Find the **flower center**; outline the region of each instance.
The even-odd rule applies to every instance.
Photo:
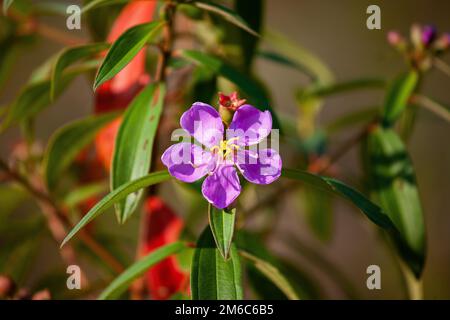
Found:
[[[224,140],[220,141],[219,145],[214,146],[210,148],[211,153],[216,153],[217,151],[217,154],[222,156],[223,160],[224,159],[235,150],[239,150],[239,146],[234,143],[236,141],[240,138],[236,137],[235,137],[228,140]]]

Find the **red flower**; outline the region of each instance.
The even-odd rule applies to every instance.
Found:
[[[159,197],[153,196],[147,199],[145,205],[145,211],[146,217],[144,235],[145,241],[142,250],[142,254],[145,255],[153,251],[159,247],[178,240],[181,231],[183,227],[183,222]],[[178,292],[186,292],[188,285],[188,274],[181,270],[175,256],[170,256],[148,270],[146,274],[146,282],[148,291],[153,299],[162,300],[168,299],[174,294]]]

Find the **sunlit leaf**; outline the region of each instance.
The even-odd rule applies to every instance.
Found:
[[[248,25],[237,13],[230,9],[224,6],[215,3],[203,1],[198,1],[198,0],[191,3],[197,7],[207,11],[212,12],[221,16],[228,21],[233,24],[242,29],[255,36],[259,36],[258,33],[251,29]]]
[[[292,287],[283,275],[279,271],[279,270],[268,262],[261,259],[245,251],[240,251],[241,256],[242,256],[254,264],[255,267],[271,281],[291,300],[299,300],[299,298]]]
[[[293,179],[297,180],[326,192],[331,192],[350,201],[358,208],[373,222],[379,226],[386,229],[395,229],[389,217],[383,210],[368,199],[361,193],[339,181],[334,179],[313,174],[305,171],[292,169],[282,169],[282,177]]]
[[[447,121],[448,122],[450,122],[450,107],[439,102],[426,96],[422,95],[417,95],[417,94],[412,97],[414,103],[432,112],[441,118]]]
[[[50,97],[50,87],[51,85],[50,80],[42,80],[40,81],[32,82],[24,87],[17,98],[15,100],[9,107],[7,116],[1,125],[0,130],[3,130],[10,126],[32,118],[51,104]],[[58,91],[54,94],[57,96],[74,80],[76,76],[95,69],[97,65],[97,61],[92,61],[64,73],[61,78],[59,87],[58,85]]]
[[[98,299],[100,300],[113,299],[119,298],[121,294],[127,290],[131,283],[142,275],[151,267],[169,256],[177,253],[186,248],[186,244],[179,242],[175,242],[163,246],[153,251],[133,264],[115,279],[111,283],[100,295]]]
[[[101,84],[110,79],[120,71],[134,58],[150,39],[157,35],[164,23],[157,21],[148,23],[140,24],[129,29],[122,34],[113,44],[98,71],[94,85],[94,90],[98,88]]]
[[[287,280],[297,296],[301,299],[319,299],[321,291],[318,280],[310,273],[293,266],[275,256],[270,252],[259,234],[251,233],[244,230],[240,230],[236,233],[235,242],[238,250],[247,252],[267,262],[278,270]],[[292,290],[282,290],[275,284],[271,281],[267,281],[267,277],[256,267],[254,263],[247,263],[244,268],[247,274],[247,278],[252,288],[260,299],[269,300],[279,300],[290,299],[286,294],[292,295]]]
[[[63,201],[64,205],[70,208],[72,208],[89,199],[107,191],[109,186],[104,182],[97,182],[81,186],[70,192],[65,197]]]
[[[51,87],[50,94],[51,100],[53,100],[59,85],[61,74],[63,73],[64,69],[74,63],[92,56],[101,52],[109,47],[109,44],[105,43],[96,43],[74,47],[70,47],[62,50],[57,57],[52,69],[51,78]]]
[[[193,300],[238,300],[243,298],[242,279],[240,258],[233,243],[231,246],[230,257],[226,262],[217,248],[213,237],[210,228],[207,226],[201,235],[197,243],[194,253],[191,272],[191,292]]]
[[[3,14],[6,15],[9,8],[12,4],[14,0],[3,0]]]
[[[362,79],[358,79],[342,82],[338,82],[331,84],[326,85],[322,84],[314,85],[309,87],[305,90],[299,90],[297,93],[297,98],[301,100],[307,99],[310,97],[328,97],[336,94],[340,94],[364,89],[382,89],[386,86],[384,80],[375,78],[367,78]]]
[[[150,84],[140,92],[127,109],[117,135],[115,143],[111,174],[111,189],[113,190],[128,182],[141,177],[147,174],[150,168],[153,144],[163,106],[165,95],[165,86],[162,84]],[[123,201],[116,205],[116,212],[119,223],[123,223],[128,219],[135,209],[143,192],[139,192],[130,195]]]
[[[392,129],[384,129],[380,127],[371,132],[367,139],[365,152],[368,162],[367,171],[373,198],[389,216],[399,233],[392,233],[398,245],[400,253],[417,277],[421,275],[425,257],[425,228],[421,202],[416,183],[415,173],[408,155],[401,139]]]
[[[302,66],[304,70],[307,70],[307,74],[316,81],[322,84],[329,84],[334,82],[334,76],[329,68],[321,59],[298,44],[294,43],[281,34],[271,31],[269,31],[264,33],[263,37],[276,51],[282,53],[286,57],[297,64]]]
[[[231,247],[232,240],[234,232],[235,220],[236,208],[229,211],[225,210],[220,210],[209,204],[208,210],[209,222],[212,233],[218,249],[225,260],[229,259],[229,254]]]
[[[79,120],[75,121],[64,126],[55,132],[50,141],[46,150],[43,163],[46,183],[50,190],[54,189],[57,185],[62,173],[71,163],[76,157],[94,138],[98,131],[117,116],[118,112],[114,112],[96,116],[92,116]]]
[[[167,171],[158,171],[145,176],[122,185],[108,194],[93,207],[78,223],[69,233],[62,242],[61,247],[69,241],[78,231],[113,205],[126,198],[130,194],[148,186],[160,183],[170,179],[171,177]]]
[[[129,2],[131,0],[94,0],[83,6],[81,13],[83,14],[86,13],[91,10],[105,6]],[[158,1],[156,0],[149,0],[152,1]]]
[[[387,93],[383,109],[383,123],[386,125],[392,125],[396,121],[407,106],[408,102],[416,87],[419,79],[419,74],[415,71],[411,71],[406,74],[402,75],[395,80],[390,87]]]

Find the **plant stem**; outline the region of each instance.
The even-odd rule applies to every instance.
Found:
[[[434,58],[433,62],[435,67],[444,73],[448,76],[450,77],[450,66],[442,60],[438,58]]]
[[[20,174],[9,167],[4,161],[0,159],[0,170],[4,171],[9,177],[24,187],[29,193],[35,197],[44,214],[47,219],[48,225],[55,241],[59,244],[62,242],[67,233],[67,229],[71,229],[73,227],[67,217],[52,198],[46,193],[42,183],[38,176],[33,177],[34,183],[32,184]],[[107,263],[118,273],[122,272],[124,268],[120,262],[113,256],[99,243],[89,234],[82,230],[79,237],[88,248]],[[61,250],[61,256],[67,264],[76,264],[75,252],[72,246],[66,245]]]

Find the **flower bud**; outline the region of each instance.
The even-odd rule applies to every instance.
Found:
[[[246,99],[239,99],[238,96],[237,92],[232,92],[229,96],[220,92],[218,93],[219,97],[219,112],[221,116],[223,122],[228,125],[231,121],[234,113],[237,109],[246,103]]]
[[[387,39],[390,45],[391,45],[397,49],[401,50],[406,47],[406,42],[404,38],[399,32],[395,31],[389,31],[387,37]]]
[[[0,299],[6,298],[12,296],[15,291],[16,287],[14,281],[10,278],[6,276],[2,275],[0,275]]]
[[[448,33],[444,33],[446,34],[442,34],[434,43],[434,48],[435,50],[440,52],[444,51],[448,49],[450,45],[450,34]]]
[[[436,28],[430,25],[427,25],[422,28],[422,44],[426,47],[430,46],[433,41],[435,40],[436,36]]]
[[[414,48],[422,50],[423,49],[422,34],[422,27],[418,24],[414,24],[411,26],[410,35],[411,41],[414,47]]]

